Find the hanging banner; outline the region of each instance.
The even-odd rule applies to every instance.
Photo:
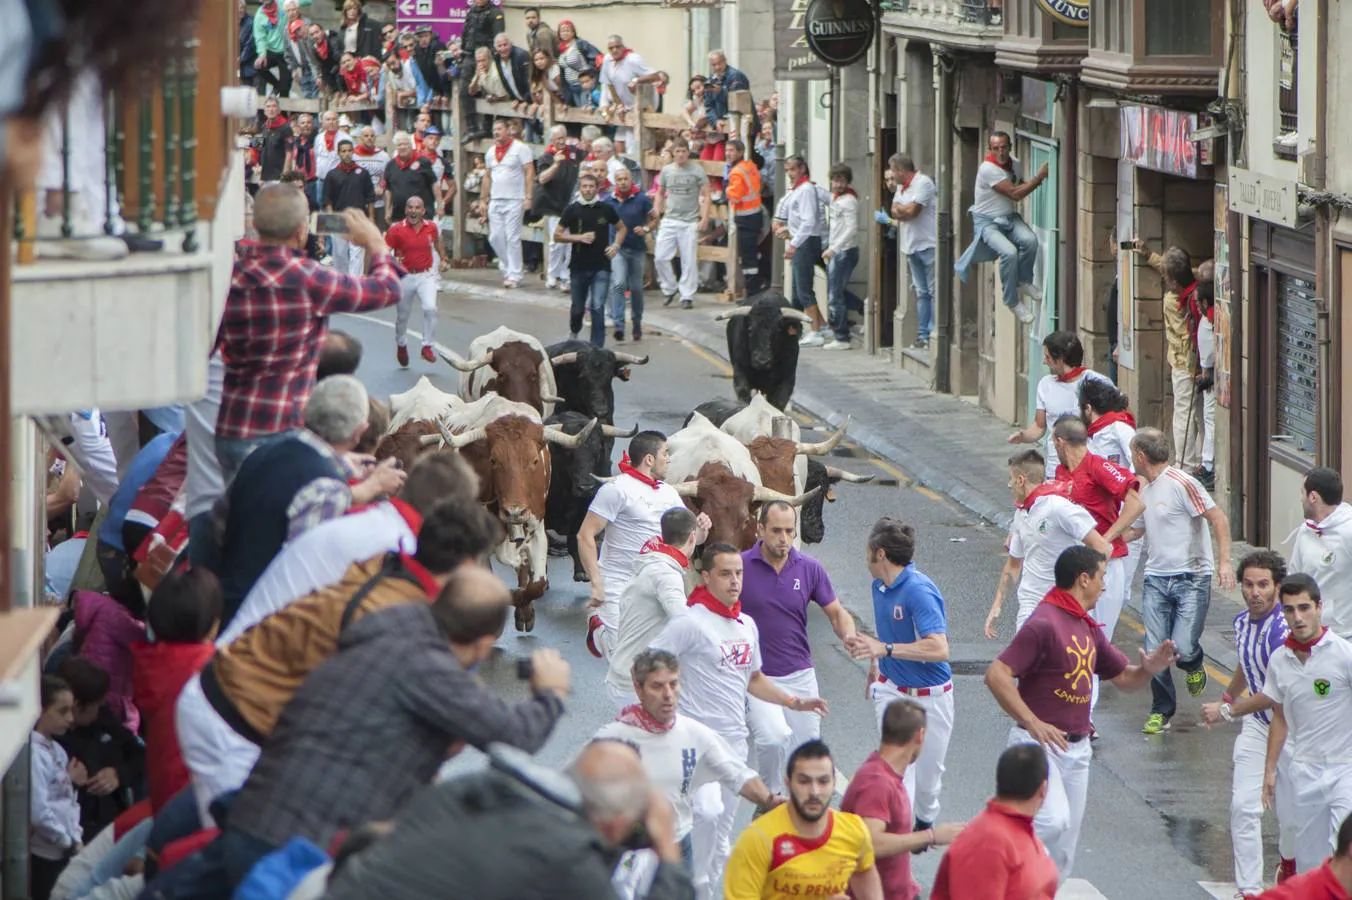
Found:
[[[1227,409],[1231,408],[1232,372],[1231,347],[1231,283],[1232,271],[1229,257],[1228,212],[1228,191],[1226,186],[1218,184],[1215,188],[1214,209],[1214,284],[1215,306],[1213,324],[1215,339],[1214,395],[1217,405]]]
[[[1135,172],[1133,165],[1125,160],[1119,160],[1117,173],[1115,241],[1116,245],[1118,304],[1118,322],[1108,324],[1117,328],[1117,343],[1118,365],[1120,369],[1134,370],[1135,290],[1135,273],[1139,258],[1133,249],[1122,247],[1134,240],[1136,229],[1134,218],[1135,200],[1134,182]]]
[[[1150,106],[1128,106],[1120,108],[1121,159],[1143,167],[1177,176],[1196,178],[1199,161],[1197,144],[1191,140],[1191,135],[1198,130],[1198,115]]]
[[[782,80],[808,80],[829,78],[829,66],[812,51],[807,39],[807,15],[811,0],[774,0],[775,58],[775,78]]]

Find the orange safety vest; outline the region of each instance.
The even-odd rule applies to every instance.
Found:
[[[756,212],[761,206],[761,184],[759,171],[751,161],[743,159],[731,168],[725,192],[734,215]]]

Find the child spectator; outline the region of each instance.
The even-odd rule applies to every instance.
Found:
[[[74,595],[74,614],[75,632],[73,642],[77,655],[91,661],[103,671],[109,684],[105,689],[107,705],[114,716],[132,733],[139,731],[140,716],[132,698],[131,669],[131,644],[144,638],[144,625],[128,608],[127,604],[107,595],[89,591],[77,591]],[[141,600],[139,583],[130,578],[118,589],[135,595]],[[81,696],[76,690],[77,702]]]
[[[90,659],[77,657],[65,660],[57,673],[69,686],[74,699],[74,724],[61,738],[60,743],[69,756],[83,765],[87,778],[75,778],[84,834],[95,835],[132,805],[133,797],[144,793],[144,749],[136,735],[122,724],[105,702],[109,694],[109,674]]]
[[[219,581],[209,570],[200,567],[174,571],[165,576],[150,597],[147,616],[149,642],[138,642],[132,646],[134,698],[143,716],[148,785],[152,811],[157,811],[190,782],[188,772],[180,756],[175,723],[175,703],[184,684],[200,670],[212,654],[221,613],[222,593]]]
[[[80,763],[69,759],[65,750],[55,739],[63,735],[72,727],[74,719],[74,701],[71,689],[65,681],[53,676],[43,676],[40,692],[42,710],[30,737],[31,769],[30,801],[30,897],[34,900],[48,900],[53,887],[69,859],[80,850],[82,841],[81,812],[74,783],[86,781],[85,767]]]

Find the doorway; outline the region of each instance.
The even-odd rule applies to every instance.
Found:
[[[1036,385],[1046,373],[1041,345],[1044,338],[1059,326],[1060,312],[1056,273],[1058,261],[1059,223],[1058,214],[1059,204],[1059,143],[1034,134],[1020,132],[1019,136],[1027,141],[1028,151],[1025,155],[1022,175],[1027,180],[1045,164],[1049,167],[1049,175],[1043,185],[1028,196],[1027,210],[1028,224],[1038,237],[1040,252],[1034,276],[1034,287],[1040,289],[1042,300],[1035,320],[1027,329],[1026,368],[1027,398],[1027,422],[1035,417]]]

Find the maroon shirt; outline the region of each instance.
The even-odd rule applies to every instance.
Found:
[[[1096,524],[1096,531],[1101,535],[1105,534],[1117,519],[1123,502],[1130,491],[1139,488],[1139,480],[1131,471],[1090,452],[1072,473],[1062,464],[1054,474],[1057,481],[1069,481],[1072,485],[1069,498],[1092,515]],[[1128,551],[1125,541],[1119,536],[1112,544],[1112,558],[1126,557]]]
[[[863,817],[880,820],[885,823],[885,832],[889,834],[909,834],[912,830],[912,808],[902,777],[875,751],[858,769],[841,801],[841,809]],[[882,882],[883,894],[888,900],[919,900],[919,887],[911,875],[911,853],[903,853],[885,858],[875,852],[877,868]]]
[[[1079,617],[1045,600],[1037,607],[998,659],[1007,665],[1018,680],[1018,693],[1037,718],[1071,735],[1085,735],[1089,733],[1092,674],[1108,681],[1123,672],[1129,664],[1127,657],[1111,644],[1102,627],[1086,616]]]

